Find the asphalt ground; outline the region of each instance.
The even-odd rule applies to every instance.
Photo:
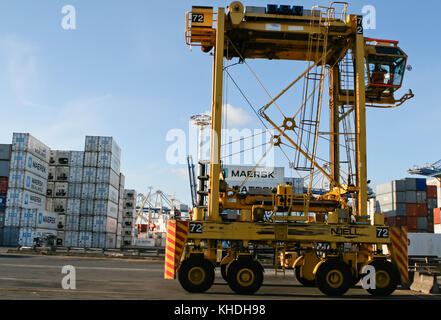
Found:
[[[347,299],[368,300],[377,299],[368,293],[359,285],[351,289],[342,297],[328,297],[324,295],[315,287],[304,287],[296,280],[292,270],[286,270],[285,278],[280,273],[276,276],[273,269],[266,269],[264,283],[258,292],[253,295],[238,295],[233,293],[220,274],[219,268],[217,268],[215,282],[209,290],[202,294],[190,294],[183,289],[177,280],[163,280],[163,262],[160,258],[138,259],[95,258],[35,255],[0,253],[0,299],[7,300],[34,300],[38,299],[51,300],[194,300],[202,301],[207,300],[261,300],[343,300]],[[397,289],[391,296],[380,299],[393,300],[440,300],[441,296],[424,294],[408,290]],[[63,266],[73,266],[75,270],[75,289],[63,289],[63,278],[74,275],[70,272],[62,274]],[[73,284],[65,279],[65,284]]]

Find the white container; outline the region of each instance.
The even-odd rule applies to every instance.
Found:
[[[105,248],[106,238],[106,237],[105,233],[101,232],[93,232],[92,235],[92,248]]]
[[[64,215],[60,214],[59,216],[58,214],[58,220],[57,229],[60,230],[65,230],[66,224],[66,215]]]
[[[75,198],[80,199],[82,196],[82,183],[69,183],[68,194],[68,198]]]
[[[434,227],[434,233],[437,234],[441,234],[441,224],[435,224]]]
[[[65,232],[64,245],[66,247],[77,247],[80,245],[78,244],[79,238],[79,232],[75,231],[67,231]]]
[[[120,249],[121,247],[122,241],[122,237],[117,235],[116,240],[116,249]]]
[[[93,214],[99,216],[103,216],[110,217],[116,219],[118,216],[118,206],[114,203],[112,201],[104,200],[96,200],[94,204],[94,207]]]
[[[68,231],[79,231],[80,220],[80,216],[78,215],[66,215],[65,218],[65,230]]]
[[[83,182],[83,168],[81,167],[72,167],[70,168],[69,177],[69,182],[72,183],[79,183]]]
[[[12,146],[12,151],[27,151],[41,159],[48,164],[50,157],[50,148],[34,137],[28,133],[13,133]]]
[[[93,219],[93,232],[101,232],[116,233],[117,229],[117,220],[112,218],[101,216],[94,216]]]
[[[81,200],[79,199],[68,199],[67,202],[67,206],[66,213],[69,214],[80,214],[81,208]]]
[[[68,183],[66,182],[55,182],[55,188],[54,197],[67,197],[68,193]]]
[[[49,165],[51,166],[55,166],[56,164],[56,159],[55,161],[56,156],[56,152],[55,150],[51,150],[50,152],[50,156]]]
[[[30,153],[26,152],[18,151],[11,152],[10,170],[26,170],[39,176],[45,179],[49,178],[48,177],[49,171],[49,167],[47,163],[35,156]]]
[[[80,227],[79,225],[80,231],[84,231],[91,232],[93,229],[93,216],[80,216]]]
[[[21,246],[25,247],[29,247],[33,246],[34,242],[35,234],[35,228],[25,227],[21,227],[19,231],[19,237],[18,244]]]
[[[56,174],[56,167],[54,166],[49,166],[48,171],[48,178],[47,176],[48,181],[55,181],[56,179],[55,180]]]
[[[95,205],[94,207],[95,201],[93,200],[81,200],[80,214],[83,215],[89,215],[98,214],[94,212],[95,210]]]
[[[8,186],[10,188],[24,189],[43,195],[47,195],[47,180],[44,178],[37,176],[37,175],[25,170],[11,170],[9,175]]]
[[[114,187],[108,184],[96,184],[95,198],[101,200],[107,200],[107,199],[112,201],[116,204],[118,204],[119,197],[117,196],[119,195],[118,190]]]
[[[92,232],[79,232],[79,241],[78,243],[79,247],[84,248],[91,248],[92,242]]]
[[[52,202],[52,209],[51,211],[58,213],[66,213],[67,205],[67,199],[61,198],[54,198]]]
[[[106,233],[106,237],[105,248],[108,249],[115,249],[116,247],[116,234],[108,233]]]
[[[136,207],[136,200],[131,200],[125,199],[123,202],[123,209],[135,209]]]
[[[421,233],[408,233],[408,257],[417,256],[423,257],[430,256],[441,258],[441,234]]]
[[[96,152],[85,152],[84,157],[84,162],[83,164],[84,166],[95,167],[97,166],[98,153]]]
[[[7,197],[7,207],[19,207],[27,209],[45,209],[46,201],[46,197],[23,189],[17,189],[13,188],[8,190]]]
[[[56,230],[58,225],[58,215],[57,213],[44,210],[39,210],[37,216],[36,227],[38,228]]]
[[[123,198],[126,199],[131,199],[136,200],[136,196],[137,196],[136,190],[132,189],[126,189],[124,190],[124,194]]]
[[[101,152],[110,152],[115,155],[119,158],[121,157],[121,149],[112,137],[99,137],[98,151]]]
[[[113,154],[109,152],[99,152],[98,156],[98,160],[97,167],[106,168],[110,168],[116,172],[118,175],[120,172],[120,158]]]
[[[84,159],[84,152],[82,151],[71,151],[71,156],[70,154],[71,159],[70,164],[71,167],[83,167]]]
[[[105,184],[109,184],[113,186],[117,189],[119,189],[119,175],[115,173],[112,169],[108,168],[98,168],[96,172],[96,183]]]
[[[17,207],[7,207],[5,211],[4,226],[7,227],[18,227],[20,226],[21,208]]]
[[[54,192],[55,184],[54,182],[47,182],[47,190],[46,194],[48,197],[52,197],[54,196]]]
[[[154,247],[155,245],[155,239],[149,238],[136,238],[136,243],[135,245],[139,247]]]
[[[69,171],[69,167],[56,167],[55,176],[55,181],[68,181],[69,175],[70,177]]]
[[[57,231],[57,240],[56,245],[60,247],[64,247],[65,232],[63,231]]]
[[[71,158],[71,152],[69,151],[63,151],[57,150],[55,156],[55,164],[58,166],[70,166]]]
[[[98,148],[99,138],[98,136],[86,136],[85,139],[85,151],[88,152],[92,151],[93,152],[98,152]]]
[[[92,183],[83,183],[82,186],[82,192],[81,199],[94,199],[95,197],[95,189],[96,185]]]
[[[36,228],[36,225],[38,211],[37,209],[21,209],[20,212],[20,227]]]
[[[83,170],[83,180],[82,178],[83,183],[95,183],[97,178],[97,169],[94,167],[84,167]]]

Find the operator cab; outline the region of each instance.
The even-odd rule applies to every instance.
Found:
[[[397,45],[399,41],[370,39],[367,38],[365,47],[366,53],[365,55],[366,59],[367,75],[366,82],[366,96],[372,98],[389,97],[393,95],[394,91],[398,90],[402,85],[403,78],[407,60],[407,56]]]

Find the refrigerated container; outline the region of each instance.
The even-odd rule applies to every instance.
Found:
[[[98,168],[96,171],[96,183],[103,184],[109,184],[119,190],[119,175],[109,168]]]
[[[57,166],[59,167],[55,167],[55,181],[68,181],[70,175],[69,172],[70,167],[64,166],[65,167]]]
[[[97,165],[98,157],[98,152],[88,152],[86,151],[84,155],[84,161],[83,166],[94,167],[98,166]]]
[[[26,151],[36,156],[45,162],[49,164],[50,152],[50,148],[34,137],[28,133],[13,133],[12,146],[12,151]]]
[[[67,199],[67,206],[66,213],[69,214],[80,214],[81,212],[81,200],[79,199],[74,199],[71,198]]]
[[[14,151],[11,155],[10,170],[26,170],[39,176],[45,179],[48,179],[49,169],[49,165],[45,162],[34,155],[28,152],[20,151]]]
[[[117,219],[118,215],[118,205],[117,205],[111,201],[105,200],[95,200],[94,205],[93,214],[99,216],[105,216],[113,218]]]
[[[112,201],[116,204],[118,204],[119,197],[118,196],[118,190],[114,187],[108,184],[97,184],[96,186],[95,199],[104,200],[108,199]]]
[[[95,136],[86,136],[85,139],[85,151],[88,152],[98,152],[98,147],[99,137]]]
[[[97,178],[97,168],[93,167],[84,167],[83,169],[83,173],[82,182],[85,183],[95,183]]]
[[[84,159],[84,152],[82,151],[71,151],[71,156],[70,154],[71,159],[70,164],[71,167],[83,167]]]
[[[99,152],[98,157],[97,167],[106,168],[110,168],[116,172],[118,175],[120,172],[120,158],[116,156],[116,155],[109,152]]]
[[[81,199],[82,195],[82,183],[69,183],[68,194],[68,198],[70,198]]]
[[[68,195],[68,193],[69,183],[65,182],[55,182],[55,189],[54,196],[57,197],[67,197]]]
[[[28,209],[45,209],[46,203],[46,196],[41,195],[27,190],[11,188],[12,189],[8,189],[7,198],[7,207],[20,207]]]
[[[81,167],[72,167],[70,168],[69,177],[69,183],[79,183],[83,182],[83,168]]]
[[[83,183],[82,186],[82,192],[81,199],[91,199],[91,200],[95,198],[95,193],[96,185],[92,183]]]
[[[95,211],[95,201],[93,200],[84,200],[82,199],[81,201],[80,214],[85,215],[90,215],[97,214],[93,211]]]

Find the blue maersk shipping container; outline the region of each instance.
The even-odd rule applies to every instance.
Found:
[[[5,227],[3,230],[3,246],[18,246],[19,234],[19,228],[17,227]]]
[[[416,178],[416,190],[419,191],[426,191],[427,189],[426,179],[424,178]]]

